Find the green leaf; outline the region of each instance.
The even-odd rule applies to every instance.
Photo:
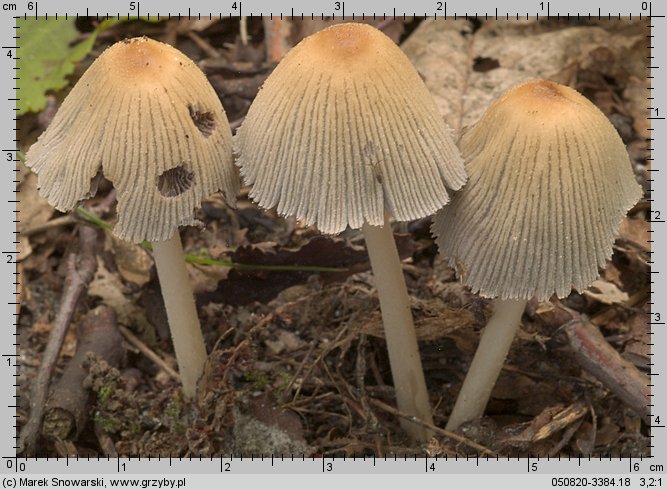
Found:
[[[31,19],[18,19],[17,23],[20,40],[17,65],[19,69],[18,92],[18,114],[41,111],[46,105],[48,92],[59,90],[67,86],[68,82],[67,77],[73,73],[77,62],[83,59],[92,48],[99,30],[93,31],[85,40],[75,43],[80,34],[75,27],[74,20],[60,19],[56,20]]]

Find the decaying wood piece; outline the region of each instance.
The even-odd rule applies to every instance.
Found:
[[[291,21],[285,19],[264,17],[263,22],[267,57],[267,61],[273,63],[279,63],[291,48],[289,39],[291,28]]]
[[[587,321],[582,319],[576,319],[571,321],[563,327],[571,346],[580,365],[602,383],[620,399],[642,416],[646,423],[650,423],[650,380],[631,363],[624,359],[604,338],[598,328]]]
[[[41,364],[34,383],[30,398],[30,418],[22,430],[19,438],[18,451],[27,457],[34,456],[36,449],[36,445],[41,426],[50,380],[68,328],[78,304],[79,299],[87,288],[93,277],[97,267],[96,258],[99,231],[87,226],[79,226],[79,235],[80,249],[78,255],[74,253],[70,254],[67,260],[67,273],[60,305],[43,356]]]
[[[93,353],[102,358],[111,366],[118,367],[123,357],[124,351],[122,343],[122,337],[117,327],[115,312],[107,306],[101,306],[89,312],[79,326],[79,339],[75,356],[70,360],[61,378],[53,386],[44,417],[42,432],[43,437],[59,440],[75,439],[87,421],[87,408],[89,397],[89,391],[83,387],[83,381],[87,375],[87,371],[84,365],[87,355]]]

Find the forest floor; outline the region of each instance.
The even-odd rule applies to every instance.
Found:
[[[325,237],[293,220],[256,208],[244,188],[235,209],[229,209],[218,195],[206,200],[197,215],[205,227],[182,229],[185,250],[200,257],[254,265],[288,265],[337,268],[335,272],[248,270],[190,263],[201,323],[210,356],[196,401],[184,401],[173,370],[177,368],[152,258],[146,249],[119,241],[106,230],[94,235],[95,276],[78,303],[55,368],[54,384],[76,354],[88,317],[101,328],[122,329],[124,339],[112,347],[98,344],[100,351],[115,350],[115,368],[99,357],[86,357],[83,384],[87,400],[72,429],[43,428],[35,449],[38,456],[293,454],[340,456],[508,454],[515,455],[649,455],[648,421],[583,363],[564,326],[572,320],[600,329],[602,347],[611,347],[643,375],[649,371],[650,268],[647,140],[650,136],[646,119],[645,21],[429,21],[402,19],[375,23],[403,47],[424,78],[454,132],[476,121],[488,104],[516,80],[536,75],[569,84],[591,99],[610,118],[626,144],[638,179],[647,193],[623,221],[611,260],[591,289],[545,303],[530,302],[484,417],[451,434],[443,430],[491,309],[490,301],[468,292],[440,255],[430,233],[430,218],[394,226],[411,301],[436,429],[427,446],[412,446],[400,429],[376,291],[361,232],[350,230],[337,237]],[[68,257],[83,254],[85,236],[78,231],[91,223],[77,213],[63,215],[52,209],[36,192],[36,176],[20,165],[20,234],[19,426],[27,424],[36,376],[73,266]],[[244,45],[237,20],[173,20],[157,23],[123,22],[99,34],[92,51],[77,67],[73,82],[106,46],[128,37],[144,35],[172,44],[198,63],[220,96],[233,129],[239,126],[258,89],[276,64],[267,58],[267,44],[261,19],[247,20],[248,43]],[[46,109],[20,118],[21,147],[24,151],[47,126],[66,91],[50,95]],[[111,224],[116,216],[109,182],[102,182],[97,195],[85,207]],[[329,20],[289,20],[291,34],[280,41],[290,45],[333,22]],[[95,20],[83,19],[76,24],[83,38],[95,27]],[[60,395],[53,389],[46,408],[58,405]],[[101,306],[112,309],[116,315],[99,316]]]

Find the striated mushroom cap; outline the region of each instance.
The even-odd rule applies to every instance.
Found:
[[[533,80],[514,87],[493,103],[477,123],[462,138],[461,147],[469,177],[466,187],[454,196],[449,206],[436,214],[432,229],[441,250],[472,290],[488,297],[546,300],[555,292],[559,298],[567,296],[572,288],[583,290],[593,282],[611,254],[614,237],[625,214],[641,198],[642,190],[636,182],[625,146],[605,115],[577,91],[547,80]]]
[[[398,220],[412,220],[430,215],[449,202],[448,189],[459,189],[466,180],[462,161],[446,126],[420,76],[402,51],[383,33],[369,25],[349,23],[332,26],[305,39],[291,50],[265,82],[234,139],[237,162],[247,183],[253,185],[250,196],[264,208],[276,207],[281,215],[295,215],[307,224],[316,224],[323,233],[339,233],[347,227],[360,228],[365,221],[372,225],[383,225],[385,207]]]
[[[195,63],[173,47],[147,38],[135,38],[113,44],[91,65],[65,99],[51,124],[27,153],[26,162],[37,174],[41,194],[56,208],[63,211],[73,209],[81,200],[94,195],[101,171],[117,189],[118,221],[113,231],[119,237],[132,242],[165,240],[173,236],[179,226],[196,224],[194,212],[205,198],[221,189],[228,203],[233,204],[239,187],[238,173],[232,162],[231,130],[218,96]]]

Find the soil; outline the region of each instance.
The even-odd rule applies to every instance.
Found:
[[[126,339],[124,360],[115,368],[98,356],[87,358],[85,386],[90,396],[84,426],[64,441],[40,438],[38,455],[207,456],[236,454],[355,455],[465,455],[477,453],[512,455],[617,455],[638,457],[650,455],[650,430],[646,420],[578,362],[561,327],[573,318],[589,318],[616,351],[643,373],[649,372],[649,235],[650,201],[641,200],[628,214],[597,288],[544,303],[531,302],[483,418],[461,427],[456,438],[440,430],[426,446],[412,445],[400,429],[374,282],[360,231],[348,231],[337,237],[321,237],[316,230],[256,207],[243,189],[236,209],[229,209],[220,197],[209,198],[197,213],[204,229],[182,229],[183,246],[189,253],[246,264],[315,266],[341,269],[333,272],[245,270],[192,264],[200,320],[210,355],[196,401],[183,400],[178,381]],[[443,429],[491,309],[490,301],[468,292],[440,255],[429,232],[430,218],[395,225],[436,426]],[[58,308],[66,274],[66,258],[77,246],[77,227],[90,225],[74,213],[68,221],[35,196],[35,180],[23,171],[20,199],[29,199],[39,219],[23,224],[19,337],[19,426],[24,425],[30,414],[30,390]],[[77,70],[79,75],[104,48],[129,36],[146,35],[172,44],[199,63],[219,95],[233,128],[240,124],[260,86],[276,64],[266,62],[263,24],[259,19],[248,19],[249,44],[241,43],[238,19],[217,20],[207,23],[177,19],[160,23],[126,22],[100,34],[93,51]],[[155,272],[149,254],[138,246],[122,244],[107,232],[101,235],[97,274],[72,319],[76,326],[90,310],[104,304],[116,310],[118,324],[128,328],[169,367],[177,369]],[[639,180],[648,192],[645,112],[629,94],[639,81],[631,75],[602,73],[599,63],[568,72],[574,86],[596,103],[613,121],[626,143]],[[22,149],[27,149],[53,116],[48,107],[42,114],[24,116],[20,122]],[[421,19],[383,21],[380,26],[399,43],[418,33]],[[78,330],[72,326],[65,340],[53,379],[58,379],[76,351]],[[586,26],[605,26],[604,21],[579,24],[551,21],[534,24],[526,36]],[[90,206],[101,205],[100,218],[113,223],[115,210],[107,205],[111,184],[103,181]],[[294,20],[290,44],[333,21]],[[477,57],[469,63],[477,73],[491,73],[499,67],[496,59]],[[95,25],[95,19],[80,19],[77,25],[84,37]],[[467,22],[467,37],[484,28],[485,21]],[[34,232],[27,228],[52,223]],[[53,94],[54,106],[64,96]]]

